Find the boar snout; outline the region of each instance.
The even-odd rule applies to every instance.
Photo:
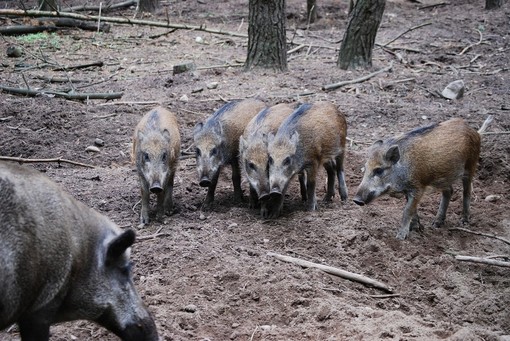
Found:
[[[354,203],[355,203],[360,206],[363,206],[370,203],[375,197],[376,196],[376,192],[375,191],[371,191],[367,193],[368,194],[358,192],[353,199]]]
[[[260,194],[258,199],[261,201],[264,201],[269,199],[270,197],[270,193],[265,192]]]
[[[158,341],[159,339],[157,332],[156,327],[152,318],[147,318],[139,322],[128,325],[122,333],[121,337],[123,341]]]
[[[150,188],[150,192],[157,194],[163,192],[163,189],[159,181],[154,181],[156,182],[153,182]]]
[[[211,180],[207,177],[202,177],[199,183],[200,186],[203,187],[209,187],[211,184]]]
[[[365,202],[360,198],[357,197],[353,198],[354,203],[360,206],[364,206],[365,204]]]

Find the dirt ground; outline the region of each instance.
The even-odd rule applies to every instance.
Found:
[[[321,18],[317,23],[306,25],[306,0],[287,0],[289,49],[304,44],[303,48],[289,55],[289,71],[280,75],[269,71],[244,72],[238,66],[220,67],[244,62],[248,39],[181,29],[171,33],[165,28],[113,24],[109,34],[68,29],[37,39],[2,37],[0,75],[2,86],[69,91],[70,83],[48,83],[36,76],[74,78],[77,92],[124,92],[120,100],[72,101],[50,96],[25,97],[0,92],[0,156],[32,158],[64,158],[96,166],[92,168],[54,163],[25,164],[43,171],[77,198],[105,214],[121,226],[136,229],[138,237],[162,234],[138,241],[133,247],[134,281],[155,320],[161,340],[510,340],[510,269],[456,261],[454,255],[510,257],[509,245],[497,239],[452,230],[460,225],[462,189],[457,183],[443,229],[430,228],[441,197],[438,193],[427,195],[418,209],[425,229],[412,232],[405,242],[395,239],[405,200],[383,196],[364,208],[356,206],[351,200],[361,179],[366,149],[375,141],[426,124],[460,116],[477,130],[489,113],[495,118],[482,140],[482,152],[473,191],[471,230],[510,238],[510,82],[508,68],[510,60],[510,6],[507,2],[500,11],[484,11],[484,0],[461,0],[423,9],[433,1],[388,1],[377,37],[372,71],[340,71],[335,64],[347,19],[347,1],[319,0]],[[282,218],[265,221],[246,203],[234,202],[230,168],[222,172],[213,210],[201,214],[200,205],[207,191],[198,185],[192,142],[193,127],[229,100],[257,96],[268,103],[330,101],[340,107],[347,117],[349,142],[346,161],[346,176],[350,202],[342,206],[337,195],[331,205],[320,202],[317,212],[305,212],[297,187],[289,188]],[[177,208],[172,216],[139,229],[140,196],[136,172],[130,161],[131,136],[138,119],[159,102],[178,114],[184,155],[178,168],[174,199]],[[152,20],[199,25],[247,34],[248,1],[167,0]],[[283,254],[369,276],[392,287],[396,296],[325,273],[276,260],[268,252]],[[78,321],[52,326],[52,340],[117,340],[113,334],[89,322]],[[387,66],[393,61],[393,70],[366,81],[326,93],[320,89],[324,84],[353,79]],[[447,84],[461,78],[467,87],[463,99],[450,101],[438,95]],[[54,66],[83,64],[102,60],[103,66],[65,72],[52,70]],[[198,70],[172,75],[173,65],[193,61]],[[22,46],[23,56],[7,59],[5,52],[9,45]],[[0,340],[19,340],[16,327],[0,333]],[[105,14],[133,18],[134,7]],[[321,170],[317,197],[325,195],[325,172]],[[105,141],[97,153],[85,151],[98,139]],[[400,36],[384,50],[380,47],[410,28],[429,23]],[[0,8],[16,8],[17,2],[0,0]],[[22,22],[0,18],[1,26]],[[243,180],[244,194],[248,195],[248,184]]]

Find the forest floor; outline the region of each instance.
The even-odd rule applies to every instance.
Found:
[[[287,0],[287,24],[289,48],[305,45],[289,55],[288,72],[257,71],[245,72],[236,65],[245,62],[248,39],[190,30],[175,30],[148,26],[112,24],[109,34],[68,29],[45,35],[5,36],[0,40],[0,83],[5,86],[69,91],[69,83],[47,82],[38,77],[70,77],[77,92],[101,93],[123,92],[122,99],[74,101],[48,95],[28,97],[0,92],[0,156],[31,158],[63,158],[96,166],[89,168],[55,162],[24,165],[41,170],[79,200],[105,214],[122,227],[133,227],[141,239],[133,246],[135,284],[154,317],[161,340],[510,340],[510,268],[456,261],[454,255],[510,257],[510,245],[496,239],[459,231],[462,196],[461,184],[456,184],[444,228],[430,228],[441,197],[437,192],[426,195],[418,209],[425,229],[413,231],[404,242],[396,239],[405,199],[382,197],[365,207],[356,206],[351,200],[361,180],[366,151],[373,142],[430,123],[460,117],[477,130],[490,113],[495,119],[482,139],[482,150],[473,188],[470,230],[510,238],[510,3],[495,11],[486,11],[482,0],[461,0],[431,7],[432,1],[388,1],[377,37],[372,70],[344,71],[336,67],[337,52],[347,23],[347,1],[319,0],[321,18],[315,24],[306,24],[306,0]],[[283,217],[265,221],[244,202],[234,202],[230,169],[223,170],[212,211],[200,212],[206,191],[198,185],[192,142],[193,127],[229,100],[257,96],[267,103],[331,101],[346,114],[349,140],[345,165],[349,202],[343,206],[336,196],[332,204],[319,203],[317,212],[306,212],[294,184],[285,198]],[[160,103],[177,114],[181,132],[183,157],[178,167],[174,196],[175,214],[139,229],[140,193],[135,167],[129,162],[133,130],[143,114]],[[156,15],[143,19],[199,25],[247,34],[248,1],[167,0]],[[269,251],[359,273],[389,285],[396,295],[384,296],[386,292],[322,272],[277,260]],[[78,321],[52,326],[52,340],[116,340],[114,335],[90,322]],[[354,79],[392,64],[392,70],[365,81],[328,92],[320,90],[325,84]],[[466,88],[463,99],[449,100],[439,95],[446,85],[461,78]],[[54,67],[82,64],[103,61],[103,66],[57,72]],[[194,61],[197,70],[173,75],[173,65]],[[21,46],[23,56],[7,59],[5,52],[10,45]],[[0,340],[19,340],[16,328],[0,332]],[[134,7],[102,14],[134,18]],[[318,198],[325,195],[325,171],[319,174]],[[0,18],[2,27],[22,22],[20,18]],[[105,141],[98,152],[85,151],[98,139]],[[1,8],[15,8],[19,2],[0,1]],[[428,23],[401,36],[404,31]],[[243,180],[245,197],[249,185]]]

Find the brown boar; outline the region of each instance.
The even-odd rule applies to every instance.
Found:
[[[14,323],[18,324],[22,340],[49,340],[50,325],[59,322],[82,319],[93,321],[110,330],[124,340],[158,340],[155,324],[138,295],[132,280],[130,249],[136,234],[131,230],[123,231],[106,217],[72,198],[49,179],[33,169],[0,161],[0,330]]]
[[[239,165],[239,138],[243,133],[248,123],[265,105],[262,101],[255,99],[247,99],[240,101],[233,101],[226,104],[219,109],[210,117],[205,122],[201,122],[196,125],[194,132],[194,144],[196,148],[196,163],[200,186],[208,188],[207,194],[202,209],[209,209],[214,200],[214,195],[221,169],[225,164],[230,164],[232,169],[232,179],[234,190],[234,200],[242,201],[241,176]]]
[[[165,213],[169,215],[172,213],[173,205],[173,193],[174,179],[180,154],[180,146],[181,142],[178,124],[175,114],[162,107],[158,107],[146,113],[136,127],[133,138],[132,158],[137,168],[141,190],[142,204],[140,219],[140,224],[145,224],[149,223],[149,205],[150,193],[154,193],[157,198],[157,215],[160,219]]]
[[[461,177],[463,186],[463,200],[462,219],[463,223],[468,223],[472,185],[472,179],[475,174],[480,151],[480,133],[486,129],[493,117],[489,117],[478,132],[468,126],[464,120],[457,118],[415,129],[405,134],[382,141],[377,141],[369,148],[363,179],[353,200],[357,205],[364,205],[369,203],[374,199],[384,194],[394,195],[402,192],[408,200],[404,209],[401,227],[397,234],[397,239],[405,239],[411,229],[421,226],[417,212],[418,205],[427,188],[432,188],[442,192],[442,197],[433,226],[438,227],[444,223],[446,213],[453,190],[452,184]]]
[[[340,199],[345,202],[347,198],[347,191],[343,166],[344,158],[347,127],[345,117],[332,103],[322,102],[311,104],[303,104],[290,115],[282,124],[275,135],[270,134],[268,146],[269,160],[269,179],[272,196],[283,197],[290,181],[295,175],[304,172],[306,179],[306,206],[308,210],[316,210],[316,197],[315,190],[317,173],[321,164],[325,167],[327,174],[327,191],[324,201],[331,201],[335,193],[335,178],[338,178]],[[281,200],[280,207],[272,208],[272,217],[276,217],[281,213],[283,200]]]
[[[275,133],[283,121],[294,111],[293,107],[285,103],[281,103],[271,107],[263,109],[249,122],[243,134],[240,138],[240,165],[250,185],[250,208],[261,208],[261,214],[264,218],[268,218],[270,213],[268,208],[280,205],[277,203],[269,203],[270,196],[268,160],[267,133]],[[306,190],[303,175],[300,173],[301,194],[306,201]]]

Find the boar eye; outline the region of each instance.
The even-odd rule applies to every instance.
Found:
[[[149,162],[150,160],[149,154],[146,152],[144,152],[143,155],[143,159],[145,162]]]
[[[248,168],[252,170],[256,170],[257,167],[256,166],[253,162],[249,162],[248,164]]]
[[[163,153],[161,158],[164,163],[167,159],[167,152],[165,152]]]
[[[282,163],[285,167],[286,166],[290,165],[291,161],[290,157],[286,157],[283,161]]]
[[[196,150],[196,156],[200,156],[201,154],[201,152],[199,148],[196,148],[195,152]]]
[[[210,153],[211,156],[215,156],[218,152],[217,148],[215,147],[213,148],[212,149]]]
[[[133,264],[132,262],[128,262],[130,263],[122,267],[121,268],[121,274],[124,276],[129,277],[130,275]]]
[[[270,155],[268,159],[268,164],[271,165],[273,165],[274,161],[272,157]]]
[[[373,175],[376,176],[381,176],[383,174],[384,170],[383,168],[378,167],[373,170]]]

